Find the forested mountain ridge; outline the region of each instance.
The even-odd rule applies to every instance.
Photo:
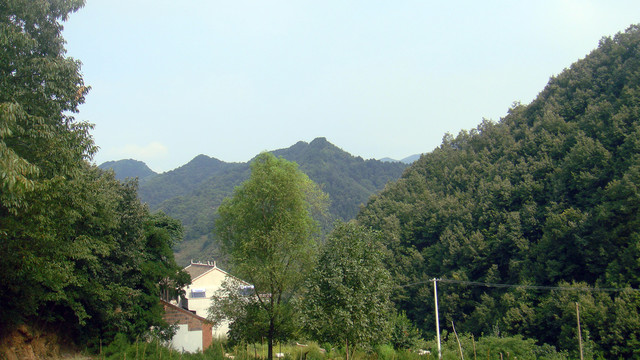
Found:
[[[144,182],[154,177],[157,173],[150,169],[144,162],[131,159],[125,159],[127,160],[109,161],[102,164],[98,167],[104,170],[110,169],[113,170],[118,180],[123,181],[129,178],[138,178],[139,182]]]
[[[355,157],[332,144],[322,137],[315,139],[308,144],[304,142],[299,142],[290,148],[273,151],[273,154],[298,163],[301,170],[305,173],[315,182],[321,185],[331,199],[330,212],[337,219],[347,220],[355,217],[361,204],[365,204],[370,196],[383,189],[388,182],[399,178],[407,165],[399,162],[387,163],[374,159],[365,160],[360,157]]]
[[[216,209],[224,199],[232,194],[234,189],[249,177],[249,163],[228,163],[203,155],[199,155],[187,164],[174,170],[158,175],[140,184],[139,195],[142,201],[148,203],[152,210],[161,210],[173,217],[182,221],[185,229],[185,241],[176,248],[178,262],[187,263],[190,258],[203,256],[207,254],[217,257],[217,247],[211,237]],[[354,218],[361,205],[365,203],[371,195],[381,190],[388,182],[399,178],[407,165],[399,162],[384,162],[377,160],[365,160],[360,157],[355,157],[329,142],[324,138],[317,138],[309,143],[301,141],[288,148],[271,151],[274,155],[296,162],[303,171],[329,195],[331,202],[329,211],[332,218],[346,220]]]
[[[433,332],[433,304],[424,297],[433,296],[432,277],[490,284],[520,284],[557,287],[593,287],[617,289],[611,292],[530,290],[523,288],[499,288],[461,283],[439,283],[441,325],[448,328],[453,320],[458,330],[477,334],[490,333],[521,334],[561,348],[577,351],[575,328],[575,302],[580,303],[583,326],[589,332],[592,350],[606,358],[638,356],[640,332],[640,303],[637,291],[619,289],[640,287],[640,77],[640,27],[632,26],[624,33],[601,40],[598,48],[551,80],[534,101],[527,106],[516,104],[499,123],[484,121],[476,129],[453,136],[447,135],[439,148],[423,156],[406,171],[400,179],[372,198],[358,216],[359,222],[384,232],[390,252],[389,264],[399,285],[417,284],[398,288],[394,300],[428,333]]]
[[[162,174],[148,183],[140,187],[139,194],[142,200],[154,208],[164,201],[179,196],[186,195],[206,182],[211,178],[222,173],[227,173],[239,168],[245,168],[247,164],[235,163],[227,163],[217,159],[200,154],[183,166]]]

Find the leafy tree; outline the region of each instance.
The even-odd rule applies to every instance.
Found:
[[[3,1],[0,7],[0,256],[0,297],[3,307],[0,311],[0,325],[14,324],[38,313],[45,302],[67,302],[81,318],[82,312],[73,300],[66,299],[61,289],[77,280],[71,275],[73,263],[60,261],[71,246],[60,242],[60,234],[69,230],[65,222],[69,217],[78,218],[76,211],[59,206],[82,197],[73,186],[83,182],[77,176],[85,170],[85,161],[96,150],[88,134],[90,124],[74,122],[71,115],[83,101],[87,90],[80,74],[80,63],[64,56],[64,41],[61,35],[62,26],[59,22],[83,5],[83,1]],[[67,181],[75,178],[77,182]]]
[[[77,0],[38,1],[18,0],[1,2],[0,7],[0,256],[0,330],[5,331],[20,323],[55,324],[84,344],[101,338],[106,341],[120,332],[132,338],[148,331],[150,326],[162,326],[161,309],[158,303],[158,284],[168,277],[174,286],[184,283],[184,275],[178,274],[169,248],[180,238],[174,221],[160,221],[161,216],[150,216],[147,208],[137,198],[137,183],[133,181],[123,183],[86,162],[96,150],[89,133],[90,124],[76,122],[72,116],[88,91],[82,80],[79,61],[65,57],[61,22],[85,3]]]
[[[304,298],[306,318],[305,327],[319,342],[346,343],[347,359],[357,346],[368,348],[388,340],[391,326],[392,304],[389,299],[392,281],[389,272],[383,264],[383,249],[380,234],[351,222],[337,224],[324,246],[315,269],[308,282],[308,292]]]
[[[412,349],[414,350],[424,343],[421,332],[408,318],[405,312],[398,312],[391,318],[392,322],[391,343],[395,349]]]
[[[69,114],[76,112],[88,90],[84,85],[80,72],[80,62],[64,56],[64,41],[61,35],[62,26],[59,22],[83,5],[83,1],[22,1],[4,2],[0,10],[0,47],[2,51],[0,57],[0,165],[0,200],[2,211],[16,214],[30,204],[26,197],[34,191],[47,186],[55,176],[63,176],[71,174],[78,164],[94,152],[95,148],[87,132],[91,125],[75,122]]]
[[[313,261],[317,245],[317,224],[313,216],[323,214],[326,210],[327,198],[309,178],[297,169],[297,165],[267,153],[262,153],[251,164],[251,177],[234,191],[233,197],[226,199],[218,210],[220,216],[216,223],[216,231],[223,244],[224,250],[229,254],[233,272],[239,277],[253,285],[255,296],[268,321],[266,336],[268,340],[268,358],[273,359],[273,342],[277,335],[286,309],[298,290]]]
[[[269,315],[263,308],[258,298],[247,285],[233,277],[228,277],[213,297],[217,299],[208,310],[209,318],[215,326],[219,326],[226,322],[229,324],[228,339],[231,345],[235,345],[243,343],[259,343],[269,331],[270,324]],[[300,331],[295,321],[298,316],[295,303],[285,303],[278,309],[279,313],[275,320],[274,341],[285,341]]]
[[[558,342],[559,346],[570,351],[574,357],[578,356],[576,317],[576,303],[580,304],[579,309],[583,340],[583,344],[585,352],[597,354],[605,358],[634,358],[640,355],[639,342],[637,331],[640,320],[640,305],[638,292],[631,289],[612,294],[596,290],[584,283],[560,283],[564,288],[576,290],[553,291],[541,300],[537,313],[538,321],[546,326],[547,331],[539,337],[541,341],[549,342],[553,339]],[[591,291],[580,291],[580,289],[590,289]]]
[[[146,279],[149,289],[149,293],[156,295],[167,301],[178,296],[183,295],[183,287],[190,282],[188,274],[181,269],[176,263],[173,254],[173,247],[181,241],[183,237],[183,228],[180,221],[172,218],[161,212],[157,212],[147,215],[144,224],[144,234],[146,239],[145,250],[145,261],[142,267],[144,273],[143,278]]]

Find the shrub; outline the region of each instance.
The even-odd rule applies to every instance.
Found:
[[[385,360],[391,360],[395,359],[396,356],[394,348],[392,345],[384,344],[386,345],[379,345],[375,347],[376,354],[378,355],[378,359]]]

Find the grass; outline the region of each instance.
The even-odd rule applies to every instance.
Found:
[[[157,359],[162,360],[246,360],[267,359],[267,342],[232,347],[225,341],[216,340],[208,349],[200,353],[184,353],[168,348],[158,341],[140,341],[130,344],[123,338],[116,337],[115,341],[108,346],[104,347],[100,354],[95,355],[90,359],[99,360],[110,360],[114,359],[135,360]],[[471,336],[463,334],[459,339],[466,359],[490,359],[501,358],[511,360],[545,359],[562,360],[570,357],[564,352],[557,352],[553,347],[536,345],[533,340],[524,339],[519,336],[507,337],[485,336],[475,339]],[[303,345],[294,343],[274,344],[274,359],[289,360],[346,360],[346,355],[342,347],[333,347],[329,344],[318,344],[314,342],[308,342]],[[436,360],[438,355],[436,342],[432,340],[426,342],[425,349],[431,352],[420,356],[416,351],[394,349],[391,345],[379,345],[370,351],[356,350],[349,360]],[[460,359],[458,341],[445,333],[442,342],[442,354],[444,360],[453,359]]]
[[[148,359],[171,360],[244,360],[266,359],[268,349],[267,342],[231,347],[224,341],[215,341],[208,349],[201,353],[183,353],[167,347],[155,340],[150,342],[140,341],[131,344],[117,338],[113,343],[103,349],[102,353],[94,355],[91,359],[98,360],[144,360]],[[291,343],[274,345],[274,360],[281,353],[281,360],[346,360],[344,349],[332,347],[328,344],[321,346],[314,342],[303,344]],[[356,351],[350,359],[357,360],[381,359],[386,360],[430,360],[436,358],[432,356],[420,356],[410,351],[396,351],[390,345],[378,346],[373,352]]]

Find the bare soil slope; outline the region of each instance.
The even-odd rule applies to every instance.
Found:
[[[52,359],[90,359],[82,355],[76,346],[61,336],[55,331],[39,330],[26,325],[20,325],[15,329],[3,335],[0,339],[0,359],[13,360],[29,360]]]

